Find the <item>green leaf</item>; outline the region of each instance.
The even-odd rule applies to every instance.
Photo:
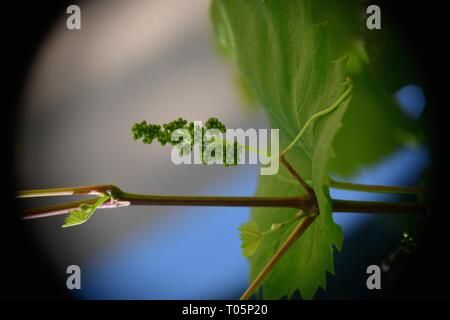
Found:
[[[385,13],[382,18],[382,23],[383,27],[379,30],[371,30],[366,27],[366,20],[369,15],[365,13],[368,5],[365,1],[355,0],[338,1],[332,0],[315,0],[311,2],[313,21],[328,21],[329,25],[331,46],[333,56],[351,55],[355,53],[355,43],[359,42],[364,44],[364,49],[367,59],[370,63],[371,72],[383,85],[387,92],[392,93],[401,88],[401,86],[412,83],[421,85],[421,79],[413,57],[408,51],[404,40],[399,33],[399,24],[395,16],[389,13],[389,7],[385,9]]]
[[[69,211],[68,215],[66,216],[65,221],[62,227],[70,227],[81,224],[89,220],[92,215],[96,209],[109,199],[110,199],[110,195],[103,195],[98,198],[96,202],[92,204],[83,204],[77,209]]]
[[[411,62],[408,53],[403,50],[400,39],[395,36],[395,27],[389,17],[384,17],[382,30],[368,30],[365,26],[366,12],[367,5],[358,0],[335,1],[331,0],[315,0],[311,2],[312,21],[328,21],[329,29],[330,48],[333,56],[349,56],[347,71],[352,77],[354,95],[342,120],[343,126],[332,143],[336,156],[332,161],[331,170],[340,176],[350,177],[358,172],[363,167],[374,164],[401,147],[412,142],[417,143],[420,138],[417,134],[419,130],[418,125],[403,112],[394,100],[392,93],[403,85],[409,83],[418,83],[418,78],[415,66]]]
[[[403,146],[418,142],[418,124],[408,117],[398,106],[391,95],[386,92],[384,88],[380,86],[367,68],[363,66],[361,72],[352,75],[354,92],[347,111],[342,120],[343,126],[336,136],[333,145],[336,155],[331,164],[331,170],[338,175],[348,177],[353,175],[366,166],[376,163],[391,153]]]
[[[365,20],[367,15],[365,13],[367,6],[365,2],[358,0],[347,0],[343,1],[329,0],[313,0],[311,3],[311,13],[313,22],[327,21],[329,26],[329,30],[330,50],[333,57],[339,57],[350,54],[353,51],[355,42],[361,39],[361,34],[363,29],[367,29]]]
[[[417,134],[419,130],[418,125],[403,112],[394,100],[392,93],[403,85],[409,83],[419,83],[415,67],[406,51],[402,50],[401,40],[395,36],[395,26],[387,15],[383,19],[383,28],[379,30],[370,30],[365,27],[366,11],[367,5],[363,2],[356,0],[337,1],[333,0],[313,0],[311,4],[313,21],[328,21],[332,52],[333,56],[349,56],[347,70],[352,78],[354,95],[342,120],[343,126],[334,140],[333,145],[336,155],[331,164],[331,170],[340,176],[349,177],[357,173],[363,167],[374,164],[401,147],[412,142],[417,142],[420,138]]]
[[[371,32],[372,30],[365,28],[363,34],[365,46],[371,64],[371,70],[375,76],[384,86],[390,94],[400,89],[402,86],[413,83],[419,85],[423,85],[418,67],[418,63],[409,52],[410,48],[407,47],[404,40],[399,33],[398,24],[395,18],[386,14],[383,18],[383,27],[375,32]]]
[[[276,0],[268,1],[214,0],[212,6],[211,13],[218,42],[224,52],[236,65],[251,88],[254,95],[266,110],[272,128],[280,128],[280,148],[286,147],[292,141],[311,117],[331,106],[345,90],[345,59],[332,60],[330,56],[326,23],[313,24],[310,15],[309,1],[303,0]],[[310,181],[316,193],[319,205],[320,215],[304,234],[277,263],[263,283],[263,298],[274,299],[292,295],[298,288],[303,297],[308,299],[313,297],[319,286],[325,288],[326,271],[334,273],[333,252],[335,247],[341,249],[343,240],[342,230],[332,219],[331,203],[328,191],[328,165],[333,154],[331,144],[339,128],[348,103],[348,99],[330,113],[319,118],[307,128],[301,138],[287,154],[286,158],[306,181]],[[286,239],[294,226],[289,225],[276,232],[267,234],[261,241],[260,246],[250,258],[250,279],[255,278]],[[257,196],[279,196],[298,195],[304,193],[298,182],[282,167],[279,173],[273,176],[261,176]],[[294,218],[296,209],[260,208],[253,210],[251,220],[259,230],[267,230],[274,224]]]
[[[242,242],[241,247],[243,256],[249,257],[253,255],[259,246],[261,239],[263,235],[258,229],[255,223],[251,222],[243,223],[238,230],[240,231],[239,235]]]

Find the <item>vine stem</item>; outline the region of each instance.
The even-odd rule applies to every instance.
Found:
[[[309,196],[309,199],[313,202],[313,206],[317,207],[317,200],[314,189],[305,182],[298,173],[290,164],[285,158],[282,154],[279,158],[281,163],[284,165],[289,172],[300,184],[305,189]]]
[[[103,193],[110,192],[118,188],[113,185],[92,185],[73,187],[57,188],[45,189],[23,190],[16,192],[16,198],[28,198],[43,197],[60,196],[83,195],[98,195]]]
[[[136,194],[125,192],[113,185],[95,185],[70,188],[30,190],[21,191],[17,192],[17,197],[22,198],[73,195],[87,195],[107,193],[111,195],[111,199],[104,203],[99,208],[104,209],[135,205],[148,206],[188,206],[243,207],[259,207],[292,208],[301,209],[307,211],[314,207],[314,201],[307,196],[283,197],[234,197],[212,196],[185,196],[163,195],[154,195]],[[424,205],[416,203],[378,202],[343,200],[332,199],[333,212],[366,213],[401,214],[426,214],[426,209]],[[24,211],[23,219],[32,219],[64,214],[71,210],[78,208],[82,204],[92,204],[96,199],[94,198],[25,210]]]
[[[330,187],[337,189],[356,191],[365,192],[386,193],[401,194],[419,194],[424,191],[422,188],[414,187],[392,186],[376,185],[368,185],[353,183],[337,181],[330,178]]]
[[[253,293],[262,283],[273,268],[281,258],[288,249],[300,238],[315,219],[316,215],[307,215],[300,221],[285,241],[269,261],[258,275],[252,282],[248,288],[243,294],[240,298],[240,300],[248,300]]]

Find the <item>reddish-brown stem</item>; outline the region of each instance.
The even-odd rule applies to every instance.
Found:
[[[112,199],[102,204],[100,208],[110,208],[133,205],[160,206],[210,206],[249,207],[266,207],[293,208],[302,209],[306,211],[311,210],[314,204],[308,196],[288,197],[236,197],[192,196],[152,195],[134,194],[121,191],[118,187],[111,185],[100,185],[98,186],[87,186],[71,188],[22,191],[17,194],[21,197],[40,196],[50,196],[66,194],[69,192],[72,194],[90,194],[107,193],[111,194]],[[400,214],[424,214],[426,210],[425,206],[417,203],[364,202],[366,201],[332,200],[333,212],[346,212]],[[23,219],[31,219],[64,214],[84,203],[89,204],[95,203],[95,199],[87,199],[78,201],[25,210]]]
[[[300,183],[307,193],[312,201],[313,206],[316,206],[317,201],[314,189],[308,185],[298,173],[290,164],[284,157],[282,154],[280,157],[280,161],[286,168],[293,177]]]
[[[258,275],[252,282],[248,288],[240,298],[242,300],[248,300],[253,293],[262,283],[276,264],[281,258],[284,254],[304,233],[310,225],[314,220],[315,216],[308,215],[302,219],[290,234],[285,241],[261,271]]]

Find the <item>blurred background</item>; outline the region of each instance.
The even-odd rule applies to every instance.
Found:
[[[66,29],[64,9],[53,23],[32,60],[22,92],[16,143],[16,189],[31,189],[112,183],[129,192],[155,194],[252,196],[258,183],[259,169],[255,164],[226,168],[218,166],[176,166],[170,160],[170,148],[133,142],[130,129],[134,122],[164,123],[181,116],[189,120],[206,120],[212,116],[218,117],[228,128],[268,128],[263,109],[243,103],[233,79],[233,72],[215,51],[209,12],[210,0],[150,1],[97,0],[81,3],[82,31],[70,31]],[[249,218],[250,208],[131,207],[97,212],[85,225],[62,230],[63,216],[23,222],[31,232],[33,241],[59,286],[65,286],[67,265],[78,264],[82,271],[82,290],[64,293],[74,298],[89,299],[237,299],[248,286],[249,263],[241,254],[237,228]],[[367,265],[382,263],[399,245],[404,231],[416,225],[417,219],[372,216],[339,213],[334,218],[344,229],[345,239],[343,252],[335,254],[336,276],[329,276],[327,281],[328,291],[319,290],[316,298],[361,298],[375,296],[365,288]],[[401,146],[382,156],[376,162],[343,175],[335,174],[336,179],[361,183],[393,185],[416,185],[430,161],[429,149],[418,143]],[[419,118],[428,102],[423,88],[414,82],[404,84],[392,94],[392,108],[413,122]],[[393,200],[385,196],[332,190],[332,197],[343,199]],[[22,204],[29,206],[46,204],[46,200],[26,200]]]

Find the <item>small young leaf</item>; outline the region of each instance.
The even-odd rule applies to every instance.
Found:
[[[66,217],[64,223],[61,227],[70,227],[81,224],[85,222],[90,218],[97,208],[107,201],[111,197],[108,195],[103,195],[93,204],[84,204],[80,205],[79,209],[71,210]]]
[[[263,235],[258,229],[255,223],[249,222],[241,225],[241,226],[238,230],[240,231],[239,235],[242,242],[241,246],[243,255],[248,257],[253,255],[259,246],[261,239]]]

